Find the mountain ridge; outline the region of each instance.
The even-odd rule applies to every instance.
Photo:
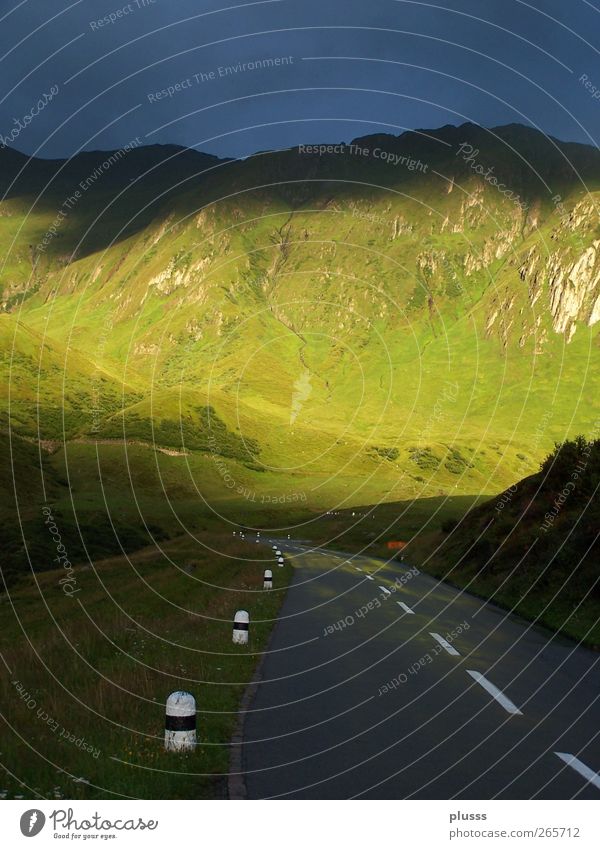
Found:
[[[240,158],[223,156],[172,142],[152,143],[139,146],[143,150],[170,151],[177,153],[187,152],[225,162],[242,162],[265,153],[278,153],[296,150],[304,144],[342,144],[349,145],[361,139],[371,139],[382,136],[398,140],[415,136],[422,138],[449,135],[455,140],[459,134],[472,133],[488,138],[496,136],[500,138],[507,134],[517,133],[525,137],[544,139],[561,147],[583,148],[597,153],[600,149],[594,144],[559,138],[530,125],[515,122],[488,127],[468,121],[457,124],[448,123],[437,127],[418,127],[406,129],[397,134],[385,132],[353,137],[350,141],[345,140],[298,143],[285,148],[258,150]],[[70,156],[60,157],[46,157],[30,155],[13,146],[0,144],[0,157],[5,150],[12,156],[23,160],[62,163],[78,157],[110,154],[124,148],[98,148],[82,150]]]

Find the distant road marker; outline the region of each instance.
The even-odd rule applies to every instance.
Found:
[[[440,635],[431,631],[430,634],[450,655],[456,656],[460,656],[460,653],[444,638]]]
[[[568,753],[556,752],[554,753],[566,764],[572,768],[588,781],[590,783],[599,789],[600,789],[600,775],[596,773],[579,759],[572,754]]]
[[[358,568],[360,567],[355,566],[356,571],[361,572],[362,574],[362,569]]]
[[[379,588],[386,596],[392,595],[389,589],[380,585]]]
[[[367,579],[373,581],[374,581],[374,578],[370,575],[366,575]]]
[[[406,613],[414,615],[414,611],[403,602],[398,601],[398,604]]]
[[[514,715],[522,715],[522,713],[511,700],[506,697],[500,690],[480,673],[472,670],[467,670],[468,674],[502,705],[507,712]]]

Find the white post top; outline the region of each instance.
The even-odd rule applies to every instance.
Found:
[[[250,619],[248,612],[244,610],[240,610],[235,613],[234,622],[237,623],[249,623]]]
[[[194,696],[190,693],[185,691],[175,691],[169,695],[166,705],[166,714],[170,716],[188,716],[196,713],[196,704]]]
[[[272,572],[270,569],[266,569],[264,573],[264,578],[267,579],[271,579],[272,577]]]

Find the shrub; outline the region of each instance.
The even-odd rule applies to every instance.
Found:
[[[441,461],[439,457],[436,456],[430,448],[426,447],[427,448],[409,448],[409,459],[413,462],[420,468],[424,470],[430,470],[434,471],[438,469]]]
[[[448,452],[444,465],[449,472],[457,475],[462,473],[466,468],[470,468],[474,465],[463,457],[458,449],[450,448]]]
[[[399,450],[395,447],[390,448],[373,446],[370,450],[370,453],[387,460],[392,461],[396,460],[399,455]]]

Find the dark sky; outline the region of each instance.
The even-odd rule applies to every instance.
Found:
[[[348,140],[363,134],[470,121],[489,126],[513,122],[530,123],[559,138],[597,144],[600,137],[600,9],[587,0],[445,0],[430,3],[405,0],[267,0],[255,3],[232,0],[83,0],[0,0],[0,135],[16,149],[46,157],[66,156],[81,149],[116,148],[139,136],[144,143],[178,143],[229,157],[316,141]],[[219,76],[218,68],[278,57],[293,57],[284,65]],[[172,96],[152,103],[149,96],[185,80],[184,87]],[[38,114],[31,115],[37,101],[55,85],[59,90]],[[113,23],[93,26],[102,16],[122,11]],[[212,72],[215,79],[197,83],[193,75]]]

